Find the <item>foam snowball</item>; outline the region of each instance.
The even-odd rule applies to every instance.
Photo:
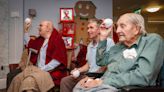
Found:
[[[103,20],[103,24],[104,23],[106,28],[110,27],[113,23],[113,20],[109,18],[107,18]]]
[[[26,18],[25,21],[25,23],[30,23],[31,21],[31,19],[30,18]]]
[[[88,82],[89,82],[94,80],[89,78],[87,81]]]
[[[75,70],[72,75],[76,78],[80,76],[80,71],[79,70]]]

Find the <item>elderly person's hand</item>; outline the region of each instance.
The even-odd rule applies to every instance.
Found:
[[[32,23],[32,19],[31,18],[27,18],[25,19],[24,28],[24,32],[28,32],[30,28]]]
[[[100,79],[93,79],[95,80],[91,79],[88,79],[86,83],[84,85],[85,88],[91,88],[96,87],[102,84],[102,80]]]
[[[89,78],[90,77],[86,77],[82,79],[79,81],[79,83],[81,87],[86,87],[84,86],[87,81]]]
[[[113,25],[113,23],[112,19],[104,19],[100,26],[99,31],[100,29],[100,41],[102,41],[108,38],[109,34],[111,33]]]
[[[88,88],[92,88],[98,86],[102,84],[102,80],[97,78],[98,79],[94,79],[87,77],[83,79],[79,82],[81,87]]]

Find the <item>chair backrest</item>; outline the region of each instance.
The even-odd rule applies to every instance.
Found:
[[[160,72],[160,86],[164,88],[164,62]]]
[[[156,87],[157,86],[164,88],[164,61],[163,59],[163,64],[161,68],[160,73],[159,72],[158,76],[156,83]]]

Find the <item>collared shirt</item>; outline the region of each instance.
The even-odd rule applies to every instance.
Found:
[[[135,44],[133,45],[129,48],[127,48],[124,44],[120,43],[112,47],[110,51],[106,52],[105,50],[106,46],[106,41],[103,41],[99,43],[97,54],[97,58],[96,58],[98,66],[99,65],[108,65],[108,68],[102,78],[103,82],[103,84],[110,85],[114,87],[118,88],[129,85],[148,86],[156,85],[155,84],[156,80],[161,67],[163,63],[164,55],[164,47],[162,38],[159,35],[155,34],[148,34],[147,36],[143,36],[139,37]],[[128,58],[124,57],[123,52],[128,49],[132,49],[133,47],[138,55],[132,58]]]
[[[87,50],[86,59],[89,65],[89,71],[87,72],[97,72],[95,71],[99,70],[100,66],[99,67],[96,63],[96,54],[98,43],[95,45],[93,45],[93,42],[90,42],[87,48]],[[113,40],[110,38],[107,39],[107,45],[108,43],[107,48],[107,50],[111,50],[110,49],[114,44]]]
[[[46,52],[48,45],[48,39],[45,39],[45,40],[40,50],[40,52],[38,56],[37,62],[37,66],[42,69],[42,70],[47,71],[51,70],[55,68],[59,65],[60,65],[60,62],[54,59],[52,59],[47,65],[45,61],[46,61]],[[27,46],[30,39],[29,35],[30,34],[26,33],[24,35],[24,44]]]

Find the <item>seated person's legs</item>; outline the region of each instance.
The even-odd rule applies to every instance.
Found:
[[[8,92],[19,92],[19,88],[21,84],[21,82],[23,79],[22,75],[23,77],[23,73],[20,73],[16,76],[15,76],[11,82],[11,83],[7,91]]]
[[[7,74],[7,90],[10,85],[14,77],[20,73],[21,72],[23,71],[19,68],[19,69],[12,70],[12,71]]]
[[[79,81],[83,78],[85,77],[85,75],[81,75],[77,78],[76,79],[70,75],[71,76],[64,77],[61,81],[60,88],[60,92],[67,92],[65,91],[69,92],[73,92],[72,91],[74,87],[78,82]]]
[[[32,77],[30,76],[26,78],[22,81],[20,88],[20,91],[22,92],[26,91],[24,92],[39,92],[39,89],[37,84],[36,83],[35,79]]]

